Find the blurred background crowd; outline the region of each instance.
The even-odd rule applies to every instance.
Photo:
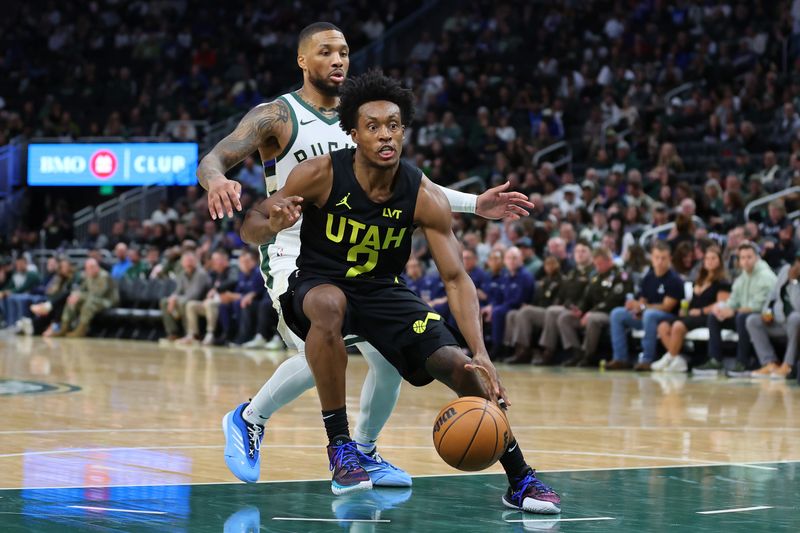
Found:
[[[426,2],[429,24],[403,24],[421,5],[391,1],[375,12],[373,2],[228,2],[120,2],[99,0],[85,4],[20,5],[1,23],[7,44],[0,61],[0,146],[17,137],[148,136],[204,142],[204,124],[221,120],[297,86],[300,76],[294,61],[297,31],[313,20],[328,20],[341,26],[353,50],[392,38],[393,27],[411,39],[399,57],[381,66],[417,94],[417,115],[408,132],[404,155],[436,182],[476,192],[508,180],[537,205],[531,216],[512,223],[456,215],[454,230],[464,245],[464,260],[479,290],[492,356],[518,363],[589,365],[608,358],[607,368],[684,371],[693,364],[720,371],[724,355],[737,353],[729,372],[761,371],[764,376],[791,376],[797,350],[800,204],[800,140],[800,3],[796,1],[514,1]],[[78,239],[72,229],[75,204],[52,196],[2,240],[5,325],[56,334],[95,334],[90,319],[119,306],[161,311],[161,335],[186,342],[265,344],[274,337],[274,312],[257,277],[259,257],[246,250],[238,235],[242,214],[218,224],[209,220],[203,190],[193,187],[171,190],[166,201],[146,218],[123,218],[105,232],[95,223]],[[446,314],[446,299],[423,238],[416,238],[406,280],[432,305]],[[264,193],[261,163],[250,158],[230,174],[245,184],[244,209]],[[79,260],[35,264],[25,256],[40,247],[62,254],[73,248],[87,251]],[[705,328],[710,361],[692,360],[684,341],[689,332]],[[133,280],[172,280],[146,303],[132,301]],[[40,69],[36,57],[64,57]],[[642,331],[632,342],[626,333]]]

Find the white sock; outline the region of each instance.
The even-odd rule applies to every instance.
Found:
[[[375,447],[375,442],[394,409],[399,396],[402,379],[397,371],[373,346],[366,342],[356,344],[359,350],[363,355],[369,365],[369,369],[363,385],[360,401],[360,410],[354,435],[354,441],[367,446],[358,446],[363,453],[370,453]]]
[[[250,423],[264,425],[271,415],[279,409],[294,400],[307,390],[314,386],[314,379],[306,360],[305,352],[300,352],[283,362],[253,398],[243,413],[243,418]]]

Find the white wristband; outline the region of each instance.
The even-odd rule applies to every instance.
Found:
[[[437,186],[444,194],[450,204],[452,212],[467,213],[474,214],[476,210],[477,195],[462,192],[447,188],[437,184]]]

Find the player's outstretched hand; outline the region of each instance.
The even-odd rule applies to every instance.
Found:
[[[501,399],[504,403],[506,408],[512,406],[505,389],[501,383],[495,367],[487,355],[484,354],[474,355],[471,363],[466,363],[464,367],[466,370],[477,373],[482,383],[496,403]]]
[[[223,174],[209,180],[208,185],[208,208],[212,220],[221,219],[227,214],[228,217],[233,217],[234,209],[241,212],[242,206],[240,201],[241,191],[241,184],[234,180],[229,180]]]
[[[274,203],[270,209],[269,216],[269,223],[272,230],[276,233],[282,230],[290,227],[295,224],[302,214],[302,206],[303,198],[299,196],[290,196]]]
[[[505,192],[511,186],[508,181],[503,184],[493,188],[489,189],[478,196],[476,204],[476,214],[484,218],[491,219],[497,219],[508,218],[512,220],[516,220],[523,216],[529,215],[529,209],[534,209],[534,204],[529,201],[527,196],[518,192]]]

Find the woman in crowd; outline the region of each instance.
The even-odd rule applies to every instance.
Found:
[[[694,284],[692,299],[688,306],[682,302],[679,319],[671,323],[666,321],[659,324],[658,329],[658,337],[667,350],[663,357],[654,363],[651,368],[655,371],[684,372],[688,370],[687,362],[680,354],[686,334],[693,329],[706,327],[707,315],[716,303],[727,300],[730,295],[731,285],[722,260],[722,253],[719,247],[713,246],[706,251],[702,267]]]

